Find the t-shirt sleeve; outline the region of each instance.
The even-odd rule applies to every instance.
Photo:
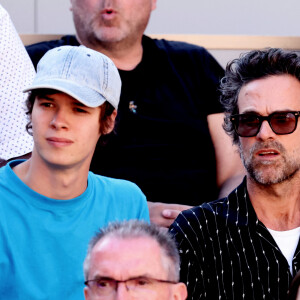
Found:
[[[139,215],[138,219],[141,220],[146,221],[144,222],[150,223],[150,220],[149,211],[145,195],[143,194],[142,193],[141,197],[139,213]]]
[[[106,195],[103,199],[102,203],[103,207],[103,213],[105,210],[106,219],[110,221],[123,221],[132,219],[136,219],[145,221],[149,223],[150,221],[149,212],[147,202],[145,196],[139,187],[134,183],[126,180],[103,177],[97,176],[97,179],[101,178],[101,179],[105,184],[107,190]]]

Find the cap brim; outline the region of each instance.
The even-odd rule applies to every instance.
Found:
[[[29,87],[23,90],[23,92],[27,92],[38,89],[53,89],[65,93],[74,98],[85,105],[89,107],[97,107],[103,104],[107,100],[99,91],[95,91],[94,89],[76,84],[76,83],[61,79],[50,79],[48,78],[45,82],[41,81],[34,83]]]

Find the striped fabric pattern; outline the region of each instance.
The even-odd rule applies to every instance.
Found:
[[[181,280],[188,285],[189,300],[206,299],[212,300],[217,299],[281,299],[286,299],[288,289],[293,277],[289,269],[289,265],[266,227],[258,220],[249,198],[246,187],[246,179],[244,182],[227,197],[213,202],[203,204],[181,213],[170,227],[170,231],[177,241],[181,257]],[[294,276],[300,267],[300,247],[299,242],[293,260],[293,270]]]

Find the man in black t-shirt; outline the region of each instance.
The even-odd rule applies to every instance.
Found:
[[[168,227],[180,211],[194,205],[217,198],[219,193],[224,195],[237,185],[243,169],[238,155],[222,128],[223,114],[218,101],[219,96],[218,91],[219,80],[223,75],[223,70],[215,60],[204,48],[185,43],[151,39],[143,34],[152,12],[156,5],[156,0],[114,1],[108,5],[105,1],[71,0],[73,15],[77,36],[64,36],[61,40],[41,43],[29,46],[27,50],[35,65],[43,54],[49,49],[62,45],[77,45],[81,44],[103,53],[110,57],[118,67],[122,81],[122,90],[115,134],[110,136],[105,147],[98,145],[91,166],[92,171],[104,175],[131,180],[139,185],[147,197],[152,221],[162,226]]]

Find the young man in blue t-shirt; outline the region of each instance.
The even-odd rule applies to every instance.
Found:
[[[31,118],[26,128],[33,134],[34,146],[31,157],[28,161],[14,160],[0,170],[0,266],[1,272],[0,291],[1,299],[69,299],[75,300],[83,299],[82,289],[84,280],[82,266],[89,240],[99,228],[114,220],[141,219],[150,221],[145,197],[136,185],[127,181],[103,177],[89,172],[90,163],[98,140],[113,130],[120,95],[121,83],[118,71],[110,59],[100,53],[84,47],[63,46],[49,51],[40,61],[35,79],[32,85],[24,91],[31,91],[27,101],[28,114]]]
[[[156,7],[156,0],[120,0],[116,1],[70,0],[76,34],[64,36],[60,39],[26,46],[28,52],[35,66],[46,51],[55,47],[65,45],[84,45],[107,55],[118,67],[122,81],[122,88],[116,128],[117,135],[109,135],[110,144],[104,150],[96,148],[90,169],[97,174],[126,179],[136,183],[147,197],[151,221],[161,226],[169,227],[181,211],[195,205],[214,200],[220,195],[225,196],[242,181],[244,170],[237,149],[223,130],[224,113],[219,101],[219,82],[225,72],[207,50],[202,47],[182,42],[153,39],[144,35],[151,13]]]

